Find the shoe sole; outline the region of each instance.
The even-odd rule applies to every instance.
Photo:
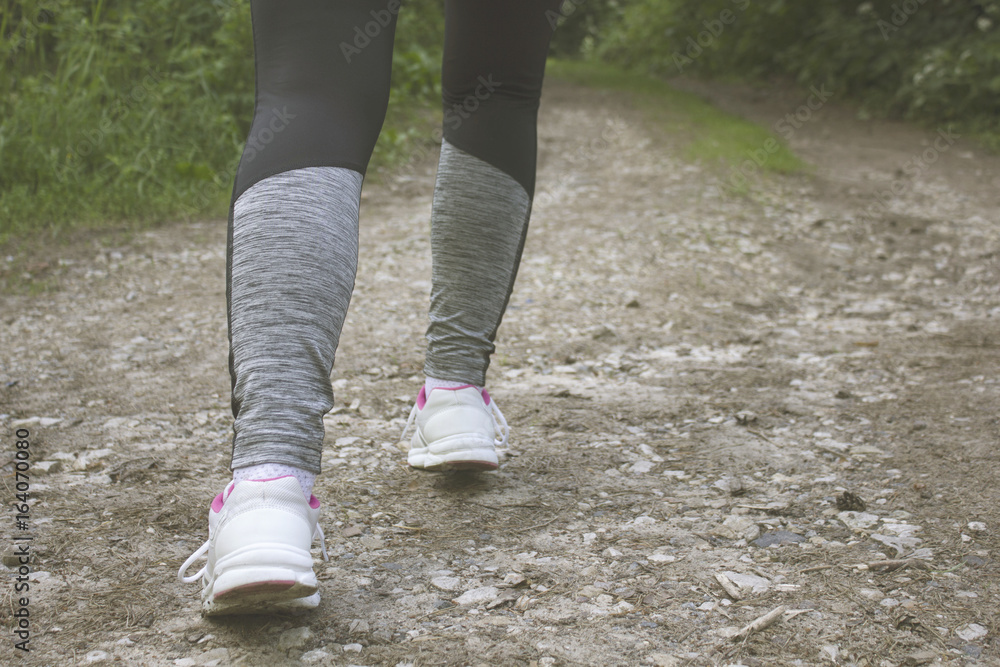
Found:
[[[290,606],[294,609],[306,608],[310,599],[316,597],[315,603],[311,607],[318,605],[318,582],[312,567],[312,557],[308,552],[281,544],[259,544],[243,548],[228,555],[216,564],[214,580],[205,587],[203,594],[203,614],[210,615],[245,613],[261,613],[294,603]]]
[[[227,599],[208,601],[204,602],[202,614],[205,616],[276,614],[297,614],[310,611],[318,607],[321,595],[317,592],[308,596],[281,601],[270,599],[245,598],[232,600]]]
[[[429,471],[490,471],[499,469],[499,462],[495,449],[492,444],[485,446],[480,442],[476,441],[469,443],[450,441],[439,441],[429,447],[423,447],[411,448],[408,454],[408,463],[412,467]],[[430,451],[437,448],[438,452]],[[439,451],[444,449],[449,451]]]

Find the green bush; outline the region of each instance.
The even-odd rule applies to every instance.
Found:
[[[0,236],[40,229],[123,221],[135,224],[178,217],[224,215],[234,172],[248,131],[253,108],[253,56],[249,2],[228,0],[192,3],[181,0],[147,0],[140,3],[112,0],[81,3],[70,0],[0,0]],[[418,131],[402,131],[417,111],[434,107],[440,95],[440,48],[443,32],[442,0],[412,0],[401,10],[395,48],[391,114],[376,151],[375,164],[398,158]]]
[[[933,123],[954,123],[986,133],[986,138],[1000,148],[1000,118],[997,113],[1000,103],[1000,2],[968,0],[896,0],[792,2],[788,0],[636,0],[625,7],[620,20],[603,34],[596,51],[600,57],[662,76],[695,73],[703,75],[756,77],[789,76],[805,86],[825,84],[837,94],[858,99],[873,114],[909,117]]]

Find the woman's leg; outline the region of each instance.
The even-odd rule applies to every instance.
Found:
[[[330,372],[354,283],[357,259],[358,213],[362,181],[387,108],[397,1],[252,0],[256,75],[255,114],[235,181],[229,219],[227,292],[234,429],[232,464],[235,480],[214,500],[209,515],[209,541],[196,555],[207,553],[208,565],[190,580],[201,578],[205,613],[237,613],[289,604],[308,607],[319,603],[309,547],[318,535],[319,503],[309,492],[320,466],[324,415],[333,406]]]
[[[408,459],[414,467],[495,469],[493,404],[482,389],[498,329],[514,284],[527,229],[534,189],[537,148],[536,124],[546,58],[559,0],[511,0],[487,2],[448,1],[446,7],[446,38],[442,80],[444,115],[444,132],[432,212],[432,287],[425,368],[428,379],[413,415],[417,425]]]

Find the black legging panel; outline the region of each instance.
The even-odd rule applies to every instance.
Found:
[[[312,166],[346,167],[364,174],[385,117],[389,94],[393,45],[399,0],[251,0],[256,69],[256,98],[253,120],[234,185],[233,200],[258,181],[283,171]],[[534,186],[536,153],[536,122],[546,55],[553,28],[552,18],[561,0],[447,0],[443,77],[444,135],[449,142],[509,174],[531,194]]]

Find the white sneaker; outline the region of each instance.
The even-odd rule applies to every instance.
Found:
[[[295,477],[287,476],[270,480],[233,482],[213,500],[209,514],[209,540],[184,562],[177,577],[186,584],[202,579],[203,615],[239,614],[314,608],[319,604],[318,584],[313,568],[313,560],[310,549],[313,540],[319,536],[324,559],[328,560],[323,532],[318,524],[319,502],[314,495],[307,502]],[[183,575],[198,558],[207,553],[208,563],[190,578]]]
[[[421,388],[401,440],[405,438],[411,426],[416,424],[408,455],[409,466],[429,470],[495,470],[500,466],[496,448],[506,445],[509,432],[506,420],[485,389],[480,392],[476,387],[469,385],[457,389],[435,388],[428,395],[425,388]]]

